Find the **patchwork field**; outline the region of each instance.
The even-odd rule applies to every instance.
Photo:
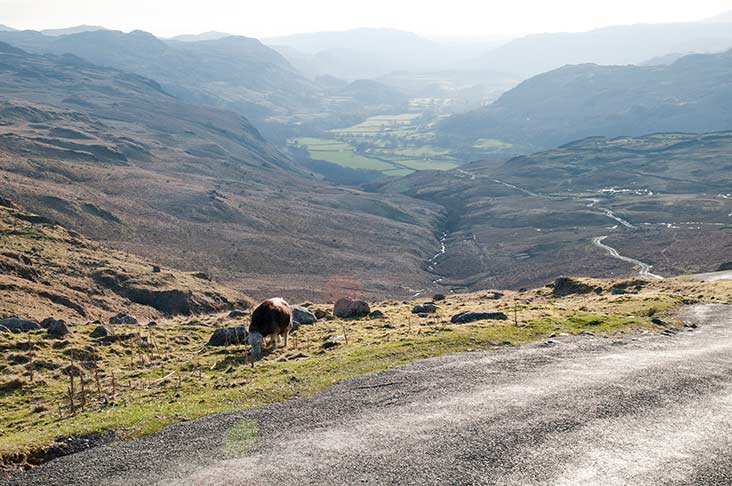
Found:
[[[434,140],[434,120],[421,114],[412,113],[372,116],[363,122],[347,128],[331,130],[320,138],[304,137],[291,139],[289,144],[307,151],[311,159],[324,161],[351,169],[377,171],[387,176],[403,176],[422,170],[450,170],[460,165],[461,161],[449,149],[437,146]]]

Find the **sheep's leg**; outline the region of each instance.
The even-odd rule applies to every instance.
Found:
[[[277,350],[277,346],[278,336],[279,335],[275,334],[272,337],[272,347],[273,351],[275,351]]]
[[[288,347],[288,341],[289,331],[286,331],[284,335],[284,342],[283,347],[286,348]]]

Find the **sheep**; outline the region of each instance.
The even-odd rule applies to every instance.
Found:
[[[249,356],[253,367],[255,358],[261,357],[262,353],[262,346],[265,338],[271,335],[273,350],[277,350],[277,341],[281,335],[284,339],[284,347],[288,347],[288,336],[292,326],[292,312],[288,303],[283,298],[273,298],[263,302],[252,312],[251,323],[249,329],[248,341],[252,348]]]

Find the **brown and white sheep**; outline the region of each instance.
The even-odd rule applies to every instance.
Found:
[[[262,346],[265,338],[271,335],[273,351],[277,349],[277,341],[281,335],[284,339],[284,347],[288,347],[288,335],[292,327],[292,311],[288,303],[283,298],[274,298],[265,301],[258,306],[252,314],[249,330],[248,341],[252,348],[250,355],[253,366],[254,359],[261,357],[262,353]]]

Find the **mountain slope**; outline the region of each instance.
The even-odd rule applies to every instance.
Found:
[[[443,133],[458,138],[496,138],[543,148],[594,135],[614,136],[623,135],[640,135],[653,132],[705,132],[732,129],[732,51],[719,54],[685,56],[669,66],[608,66],[586,65],[567,66],[529,79],[503,95],[494,103],[484,108],[451,118],[443,124]]]
[[[18,316],[22,318],[40,320],[50,317],[61,318],[73,322],[107,319],[118,312],[124,312],[140,318],[155,318],[165,315],[206,313],[246,307],[251,304],[243,295],[201,278],[171,269],[160,269],[141,259],[112,250],[52,223],[37,215],[26,212],[4,198],[0,203],[0,234],[3,238],[0,253],[0,287],[3,293],[0,303],[0,317]]]
[[[4,126],[0,135],[0,174],[3,194],[33,211],[111,246],[178,269],[206,272],[221,281],[257,297],[276,292],[293,298],[362,292],[367,295],[391,295],[404,292],[402,286],[418,286],[429,278],[422,265],[438,245],[435,228],[441,215],[439,207],[400,196],[386,196],[330,186],[314,178],[270,146],[246,120],[236,114],[182,103],[148,79],[107,68],[101,68],[71,56],[36,56],[0,44],[0,85],[3,95],[0,106]]]
[[[56,37],[33,32],[20,32],[0,33],[0,40],[24,49],[40,53],[73,54],[98,65],[112,67],[154,79],[167,91],[187,101],[233,110],[261,124],[270,117],[290,115],[305,108],[312,109],[320,101],[317,89],[294,70],[284,58],[255,39],[240,37],[229,37],[202,42],[163,41],[146,32],[134,31],[127,34],[116,31],[100,30]]]

